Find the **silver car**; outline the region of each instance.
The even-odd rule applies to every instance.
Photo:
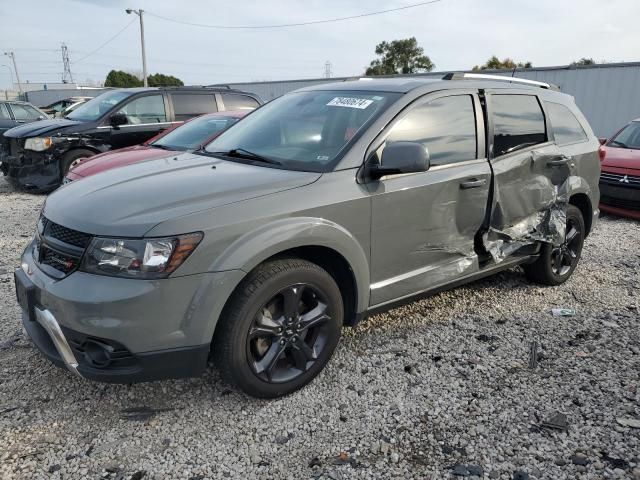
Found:
[[[47,199],[31,241],[16,272],[16,289],[26,331],[45,356],[83,378],[109,382],[133,382],[201,375],[211,354],[224,378],[252,396],[273,397],[290,393],[311,381],[329,361],[345,325],[352,326],[371,313],[522,264],[528,279],[551,286],[565,282],[576,268],[584,241],[598,216],[599,142],[571,97],[546,84],[502,77],[451,75],[441,80],[408,78],[374,79],[325,84],[292,92],[254,111],[195,154],[168,152],[166,157],[106,171],[60,188]]]

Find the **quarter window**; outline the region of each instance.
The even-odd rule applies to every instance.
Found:
[[[546,109],[549,115],[556,143],[562,145],[579,142],[587,140],[587,136],[583,128],[573,113],[564,105],[552,102],[545,102]]]
[[[536,97],[529,95],[492,95],[491,101],[494,135],[494,141],[493,152],[496,157],[538,144],[546,142],[546,132],[544,115]]]
[[[134,125],[138,124],[161,123],[167,121],[166,116],[163,95],[150,95],[137,98],[128,103],[117,112],[127,116],[128,124]]]
[[[211,94],[173,94],[171,95],[173,103],[175,116],[175,120],[180,121],[186,120],[199,115],[207,113],[213,113],[218,111],[215,99],[215,95]]]
[[[225,110],[229,111],[238,110],[243,110],[254,109],[258,107],[259,103],[253,98],[246,95],[237,94],[233,93],[222,93],[221,95],[225,106]]]
[[[421,143],[428,149],[431,165],[441,165],[460,162],[475,159],[477,155],[476,125],[474,112],[473,99],[471,95],[459,95],[439,98],[417,107],[412,110],[394,126],[386,140],[387,143],[402,141],[407,141]]]

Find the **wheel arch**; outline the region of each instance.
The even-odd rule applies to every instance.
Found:
[[[579,209],[583,217],[585,225],[585,238],[588,236],[591,230],[593,219],[593,209],[589,198],[586,193],[578,193],[571,196],[569,200],[569,204],[573,205]]]
[[[245,278],[247,274],[266,261],[277,258],[290,257],[302,258],[318,265],[328,271],[336,281],[344,297],[345,305],[345,324],[354,324],[357,314],[366,310],[369,300],[369,270],[368,257],[360,244],[353,235],[341,226],[325,219],[307,218],[296,218],[279,220],[260,227],[240,237],[221,254],[211,266],[210,271],[242,270],[244,275],[233,288],[234,292]]]

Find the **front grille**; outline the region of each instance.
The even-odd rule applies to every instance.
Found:
[[[55,223],[42,216],[38,219],[36,242],[33,254],[35,259],[39,265],[44,266],[43,270],[50,275],[55,277],[62,278],[77,269],[86,248],[91,240],[91,235],[71,229]]]
[[[633,186],[640,187],[640,176],[631,175],[614,173],[605,172],[601,172],[600,181],[604,183],[615,185],[624,186]]]
[[[65,275],[71,273],[78,266],[80,259],[54,250],[45,245],[40,245],[40,264],[47,265],[65,274]]]
[[[19,150],[18,140],[15,138],[11,138],[9,143],[10,153],[11,156],[16,157],[18,156]]]
[[[70,244],[75,246],[85,248],[88,244],[91,238],[91,236],[87,234],[67,228],[58,224],[52,222],[48,222],[48,227],[47,231],[48,235],[62,242]]]
[[[636,200],[630,199],[624,199],[601,195],[601,203],[608,206],[626,209],[631,210],[640,210],[640,199]]]

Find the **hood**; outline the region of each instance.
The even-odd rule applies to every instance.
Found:
[[[149,160],[171,156],[175,156],[178,152],[173,152],[144,145],[136,145],[138,146],[129,147],[104,153],[86,158],[69,172],[68,176],[73,179],[90,176],[106,170],[127,165],[145,160]]]
[[[317,180],[322,174],[286,170],[245,164],[189,153],[182,153],[174,156],[132,164],[70,183],[57,190],[47,198],[44,208],[44,215],[54,222],[75,230],[97,235],[141,237],[156,225],[174,218],[307,185]]]
[[[5,136],[15,138],[25,138],[38,136],[46,134],[56,133],[70,127],[83,123],[67,119],[50,119],[46,120],[40,120],[18,126],[11,129],[4,133]]]
[[[609,167],[636,170],[640,170],[640,150],[636,150],[627,148],[621,148],[604,146],[600,148],[605,151],[605,156],[601,164],[602,168]]]

